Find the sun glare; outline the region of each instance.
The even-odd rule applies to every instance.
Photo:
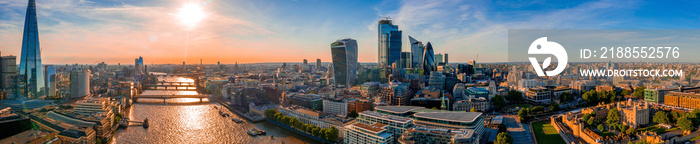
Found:
[[[195,3],[189,3],[180,8],[179,9],[178,13],[176,14],[177,16],[184,25],[191,27],[195,26],[197,23],[204,19],[205,15],[200,5],[199,5]]]

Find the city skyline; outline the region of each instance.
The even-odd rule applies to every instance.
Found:
[[[39,34],[42,45],[43,64],[69,64],[73,63],[92,64],[96,61],[105,61],[110,64],[129,63],[133,57],[145,56],[146,64],[179,63],[183,61],[194,63],[201,59],[208,64],[220,62],[225,64],[271,62],[296,62],[306,59],[319,58],[326,63],[332,58],[326,44],[346,37],[358,40],[358,61],[364,63],[377,61],[377,21],[387,16],[392,18],[402,32],[402,52],[410,51],[408,35],[425,42],[432,42],[436,53],[448,53],[453,57],[450,62],[466,62],[480,54],[479,62],[504,62],[508,60],[498,55],[507,52],[507,29],[538,29],[542,28],[565,29],[672,29],[695,28],[691,25],[700,21],[691,5],[682,5],[651,2],[617,1],[569,2],[548,2],[544,1],[515,3],[478,1],[474,2],[446,1],[423,2],[419,1],[343,2],[284,1],[271,3],[265,1],[253,2],[207,1],[179,1],[173,2],[151,1],[146,2],[136,1],[113,2],[101,1],[38,1]],[[22,27],[27,4],[25,0],[0,1],[1,11],[7,14],[0,18],[0,50],[6,55],[20,56]],[[194,13],[200,18],[195,21],[182,20],[181,11],[191,9],[193,5],[195,10],[202,9],[201,13]],[[308,7],[330,7],[339,3],[346,4],[346,8],[336,8],[320,13]],[[661,12],[652,12],[648,9],[667,9]],[[273,54],[268,57],[263,57],[257,53]],[[334,17],[348,17],[339,21]],[[663,23],[663,21],[674,21],[674,23]]]

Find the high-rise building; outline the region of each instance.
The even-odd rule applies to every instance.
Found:
[[[423,74],[425,75],[429,75],[431,71],[433,71],[437,70],[437,68],[435,64],[434,53],[432,46],[430,42],[428,42],[425,48],[423,55]]]
[[[440,53],[437,54],[436,53],[434,59],[435,57],[435,64],[437,65],[444,62],[443,59],[443,55]]]
[[[56,79],[57,81],[56,74],[56,70],[54,66],[55,65],[46,65],[45,68],[45,92],[46,96],[51,97],[52,97],[56,96]]]
[[[331,44],[332,60],[333,64],[334,80],[336,85],[345,85],[349,87],[354,84],[357,77],[358,56],[358,52],[357,41],[353,39],[347,38],[345,39],[337,40]]]
[[[401,56],[400,63],[399,62],[398,68],[411,68],[411,62],[412,64],[411,57],[412,57],[410,52],[401,52]]]
[[[317,59],[316,66],[317,71],[319,71],[321,67],[321,59]]]
[[[13,76],[17,77],[17,57],[13,56],[2,56],[4,57],[0,57],[0,73],[1,71],[0,75],[0,89],[8,89],[11,85],[13,77]]]
[[[410,41],[412,59],[411,68],[422,68],[422,64],[424,49],[425,49],[423,44],[422,42],[417,40],[410,36],[409,37],[409,43]]]
[[[385,19],[378,22],[378,63],[380,67],[389,67],[393,63],[399,63],[400,59],[401,52],[402,46],[401,39],[402,31],[398,30],[398,26],[393,24],[393,21],[389,19]]]
[[[308,63],[307,59],[303,59],[303,65],[307,65]]]
[[[443,61],[446,65],[448,62],[448,54],[446,53],[445,52]]]
[[[70,99],[83,97],[89,95],[90,93],[90,71],[88,70],[74,70],[70,72],[70,84],[71,94]]]
[[[27,9],[26,13],[24,29],[23,36],[21,57],[20,62],[20,83],[19,81],[20,87],[21,95],[30,98],[35,98],[39,96],[39,92],[43,90],[44,84],[44,76],[42,68],[41,55],[41,50],[39,40],[38,26],[37,21],[36,4],[35,0],[29,0]]]
[[[0,59],[0,89],[5,90],[7,95],[17,95],[17,75],[18,75],[16,62],[16,58],[17,57],[9,55],[11,56],[2,56]]]
[[[141,56],[137,59],[135,59],[135,75],[140,75],[144,73],[144,69],[143,71],[144,65],[143,58]]]

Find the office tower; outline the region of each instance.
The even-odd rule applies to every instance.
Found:
[[[316,66],[317,71],[319,71],[321,67],[321,59],[317,59]]]
[[[303,62],[304,65],[307,65],[308,63],[307,59],[304,59]]]
[[[143,58],[141,57],[137,58],[139,59],[135,59],[135,75],[140,75],[144,73],[143,66],[144,68]]]
[[[440,53],[436,54],[435,54],[434,60],[435,58],[435,64],[437,65],[441,63],[443,63],[443,55]]]
[[[421,64],[422,64],[424,50],[424,46],[421,41],[419,41],[410,36],[409,37],[409,43],[410,41],[412,59],[411,68],[422,68]]]
[[[29,1],[26,13],[23,37],[22,45],[22,49],[20,63],[20,87],[21,95],[30,98],[35,98],[39,96],[39,91],[43,90],[44,84],[44,77],[42,68],[40,46],[39,41],[36,8],[36,4],[35,0],[29,0]]]
[[[444,55],[443,63],[444,62],[446,66],[448,62],[448,55],[446,52]]]
[[[423,75],[429,75],[431,71],[433,71],[437,70],[437,68],[435,64],[434,54],[432,46],[430,42],[428,42],[425,48],[423,55]]]
[[[402,46],[401,39],[402,31],[398,30],[398,25],[393,25],[393,21],[389,19],[379,20],[378,31],[378,63],[380,67],[386,67],[391,66],[392,63],[399,63]]]
[[[399,68],[410,68],[411,66],[412,61],[411,60],[411,53],[409,52],[402,52],[401,55],[400,63],[399,64]]]
[[[357,57],[358,53],[358,49],[356,40],[348,38],[342,39],[332,43],[331,46],[332,57],[334,77],[335,83],[337,85],[343,85],[350,86],[355,83],[355,79],[357,78],[357,71],[358,61]]]
[[[51,97],[57,96],[56,95],[56,70],[54,66],[52,65],[46,65],[44,71],[45,69],[45,92],[46,96]]]
[[[90,71],[88,70],[74,70],[70,72],[70,82],[71,96],[68,98],[71,99],[78,98],[86,96],[90,94],[90,82],[89,84],[90,78]]]
[[[2,89],[6,91],[8,95],[18,95],[17,86],[17,76],[18,74],[16,62],[16,56],[9,55],[11,56],[2,56],[0,60],[0,65],[1,63],[0,69],[1,73],[0,74],[0,89]]]

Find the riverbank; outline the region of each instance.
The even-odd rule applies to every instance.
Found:
[[[291,131],[304,136],[311,139],[318,141],[316,142],[327,143],[332,143],[321,138],[311,135],[307,133],[294,128],[288,126],[273,120],[268,119],[264,119],[267,121],[274,124]]]
[[[254,118],[236,109],[229,106],[230,105],[226,103],[218,100],[214,100],[216,101],[220,104],[234,113],[235,113],[240,116],[241,116],[250,121],[255,123],[256,122],[260,122],[264,120],[264,118]]]

